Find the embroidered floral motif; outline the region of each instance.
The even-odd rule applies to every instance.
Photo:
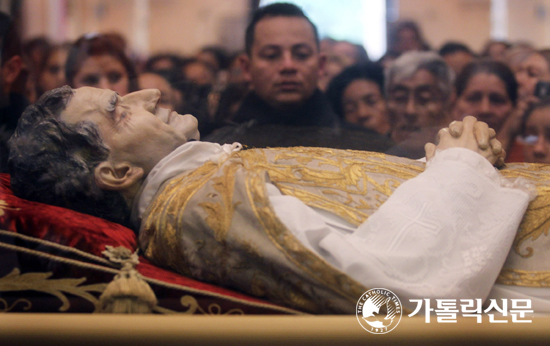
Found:
[[[523,247],[523,245],[527,240],[536,241],[540,236],[549,236],[550,222],[550,186],[547,185],[550,180],[550,167],[547,165],[527,164],[516,164],[508,166],[514,169],[507,169],[500,172],[507,178],[522,178],[527,180],[536,186],[537,192],[537,197],[530,203],[523,219],[521,223],[513,245],[513,250],[522,257],[527,258],[532,256],[535,250],[531,246]]]
[[[71,279],[50,279],[51,273],[26,273],[22,274],[18,268],[14,268],[10,273],[0,279],[0,292],[19,291],[33,290],[53,295],[57,297],[62,303],[58,311],[67,311],[70,307],[70,303],[65,294],[69,293],[84,299],[92,303],[98,309],[99,300],[89,292],[103,292],[107,284],[95,284],[84,286],[80,286],[87,278]]]

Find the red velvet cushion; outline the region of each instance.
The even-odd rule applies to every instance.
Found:
[[[105,245],[122,246],[135,250],[137,246],[137,238],[133,231],[123,226],[99,218],[62,208],[20,199],[14,195],[10,189],[9,175],[0,173],[0,229],[12,231],[72,247],[101,257],[101,252],[105,250]]]
[[[10,179],[8,174],[0,174],[0,230],[6,230],[49,241],[81,250],[102,257],[101,252],[105,250],[105,245],[122,246],[134,250],[138,247],[135,233],[126,227],[99,218],[62,208],[29,201],[16,197],[10,189]],[[287,313],[292,310],[281,310],[276,305],[236,292],[192,279],[164,269],[156,267],[140,255],[140,263],[137,268],[142,275],[176,286],[171,292],[165,289],[164,293],[176,295],[190,288],[194,293],[195,297],[200,304],[213,304],[217,306],[229,306],[233,308],[237,306],[246,313]]]

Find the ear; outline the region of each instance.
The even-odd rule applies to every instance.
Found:
[[[248,54],[241,54],[238,59],[240,64],[243,71],[244,77],[247,82],[251,82],[251,72],[250,74],[251,66],[251,60]]]
[[[144,170],[140,167],[135,166],[125,162],[123,163],[114,163],[107,161],[103,161],[95,168],[94,173],[96,183],[100,189],[109,190],[124,191],[137,184],[144,174]]]
[[[19,75],[23,67],[23,59],[17,55],[12,57],[5,62],[2,67],[2,78],[4,83],[8,85],[13,84]]]

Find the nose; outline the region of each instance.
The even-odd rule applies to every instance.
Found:
[[[283,71],[295,71],[296,69],[295,60],[290,51],[286,51],[282,54],[281,69]]]
[[[106,77],[101,77],[99,81],[99,83],[98,87],[102,89],[108,89],[112,90],[111,86]]]
[[[157,89],[146,89],[142,90],[128,94],[123,97],[124,102],[136,106],[145,108],[148,112],[154,113],[157,105],[160,98],[161,92]]]
[[[363,102],[359,102],[357,112],[358,116],[360,119],[367,118],[370,116],[370,107]]]
[[[488,97],[483,97],[481,104],[481,106],[480,110],[482,114],[485,114],[490,112],[490,108],[491,108],[490,102]]]
[[[519,88],[524,88],[526,85],[527,73],[524,71],[520,71],[515,74],[515,75],[518,85]]]
[[[550,143],[546,142],[544,136],[539,136],[538,140],[533,147],[533,152],[536,158],[537,157],[544,157],[548,154],[548,150],[550,146]]]
[[[416,108],[416,104],[413,96],[410,96],[408,99],[405,110],[405,114],[404,115],[407,121],[411,123],[416,122],[417,115]]]

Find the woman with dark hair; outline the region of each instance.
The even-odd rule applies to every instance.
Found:
[[[534,50],[529,52],[523,60],[518,65],[516,73],[516,79],[519,85],[519,95],[522,100],[527,100],[529,104],[533,104],[539,100],[529,100],[534,96],[537,83],[540,81],[550,81],[550,53],[546,50],[542,50],[538,51]]]
[[[139,90],[137,80],[137,75],[134,65],[121,48],[119,43],[114,41],[109,35],[87,34],[78,39],[70,49],[66,65],[66,76],[67,82],[71,87],[76,88],[86,86],[96,87],[106,89],[110,89],[117,92],[121,95],[125,95],[131,92]]]
[[[400,54],[410,51],[426,51],[430,50],[430,46],[425,41],[421,32],[420,28],[416,22],[412,21],[400,21],[393,24],[388,35],[388,50]]]
[[[350,66],[332,80],[329,85],[326,94],[334,110],[343,121],[344,126],[368,128],[382,134],[387,134],[390,128],[386,110],[386,103],[382,92],[384,83],[384,75],[382,67],[372,63],[363,64]]]
[[[521,142],[523,146],[523,153],[525,162],[550,164],[550,98],[546,98],[530,107],[525,114],[523,121]]]
[[[509,149],[516,135],[517,128],[514,124],[515,114],[518,97],[518,84],[511,69],[503,63],[492,60],[480,60],[467,65],[457,77],[455,83],[456,94],[457,98],[453,111],[453,118],[460,121],[467,115],[471,115],[484,122],[496,131],[498,139],[505,150]]]
[[[35,84],[36,84],[36,93],[35,100],[39,98],[43,93],[60,87],[66,84],[65,71],[65,66],[69,50],[71,46],[70,44],[64,44],[60,45],[53,45],[45,53],[43,61],[38,66]]]

